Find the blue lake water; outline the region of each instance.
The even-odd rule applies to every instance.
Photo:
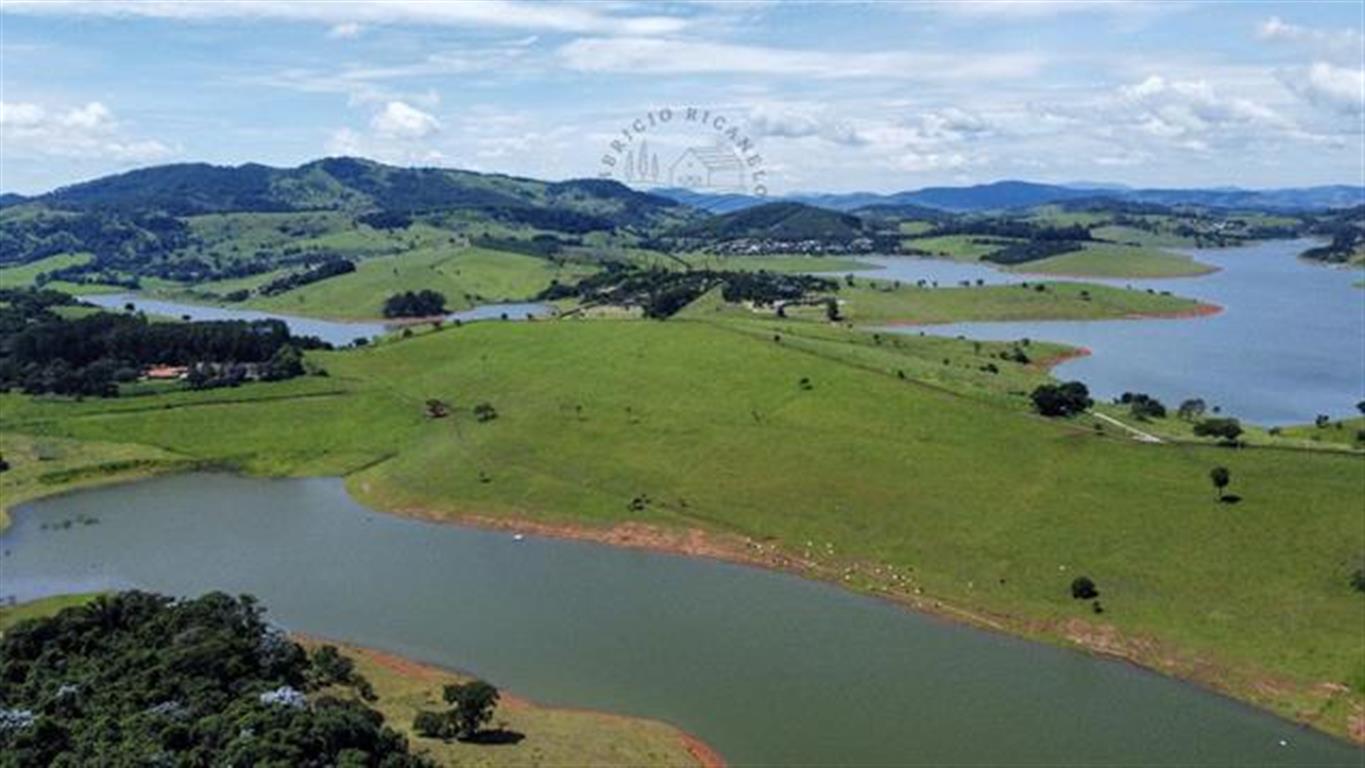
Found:
[[[401,328],[401,324],[371,321],[335,321],[245,309],[184,303],[157,299],[131,293],[80,295],[81,300],[110,310],[122,310],[130,303],[139,311],[149,314],[177,317],[187,316],[192,320],[257,320],[274,319],[283,321],[288,325],[292,334],[316,337],[337,346],[349,344],[358,338],[370,339]],[[465,321],[497,319],[506,314],[509,320],[523,320],[529,315],[546,316],[553,313],[552,308],[538,303],[506,303],[483,305],[467,310],[448,314],[445,319]]]
[[[587,707],[666,720],[696,734],[737,766],[1360,766],[1361,750],[1206,691],[1121,663],[946,622],[822,583],[742,566],[576,542],[525,537],[412,520],[373,512],[353,501],[336,478],[272,480],[194,473],[69,494],[21,506],[0,538],[0,594],[22,599],[64,592],[129,587],[193,596],[209,590],[256,594],[285,628],[346,640],[476,673],[515,693],[555,705]],[[81,517],[98,518],[96,525],[50,525]]]
[[[1085,347],[1093,354],[1071,360],[1054,369],[1057,378],[1082,380],[1099,397],[1110,398],[1127,391],[1147,392],[1172,405],[1185,398],[1200,397],[1231,415],[1267,425],[1308,422],[1320,413],[1336,417],[1356,414],[1355,404],[1365,398],[1365,291],[1352,285],[1361,279],[1361,271],[1323,267],[1297,258],[1310,241],[1275,241],[1228,249],[1188,251],[1199,260],[1220,268],[1217,272],[1195,278],[1087,280],[1119,286],[1167,291],[1222,306],[1223,312],[1214,316],[1088,321],[995,322],[888,328],[896,332],[959,336],[987,340],[1041,339]],[[912,283],[925,278],[946,287],[964,280],[1001,284],[1040,278],[1001,272],[985,266],[927,259],[891,257],[867,259],[882,268],[868,276]]]

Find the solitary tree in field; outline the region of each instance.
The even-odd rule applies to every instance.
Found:
[[[839,308],[838,301],[832,297],[826,300],[825,305],[827,320],[831,322],[837,322],[842,319]]]
[[[1210,469],[1209,476],[1211,481],[1215,488],[1220,501],[1224,499],[1224,490],[1228,485],[1230,481],[1230,472],[1226,467],[1220,466]]]
[[[1189,421],[1202,417],[1207,407],[1204,400],[1198,398],[1186,399],[1181,403],[1178,409],[1178,414],[1180,418]]]
[[[1077,577],[1072,581],[1070,589],[1074,599],[1093,599],[1099,597],[1099,592],[1095,583],[1092,579],[1087,576],[1082,575]]]

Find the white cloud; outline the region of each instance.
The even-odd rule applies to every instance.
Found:
[[[1205,148],[1207,136],[1236,128],[1256,130],[1294,131],[1294,122],[1269,107],[1246,98],[1225,96],[1204,80],[1169,80],[1156,74],[1138,83],[1119,88],[1115,118],[1127,121],[1154,137],[1176,140],[1179,145],[1195,149]]]
[[[726,74],[780,75],[838,79],[847,78],[879,78],[936,81],[943,80],[1001,79],[1025,78],[1038,74],[1045,62],[1043,56],[1033,53],[993,53],[975,50],[958,55],[900,52],[830,52],[646,37],[579,38],[561,47],[558,52],[565,65],[577,71],[631,74]]]
[[[415,108],[401,101],[390,101],[371,119],[371,126],[377,135],[389,138],[412,139],[422,138],[436,132],[440,129],[439,121],[432,115]]]
[[[327,33],[327,37],[334,39],[353,39],[359,37],[362,33],[364,28],[360,24],[353,22],[344,22],[332,26]]]
[[[1320,50],[1324,46],[1332,49],[1347,50],[1354,49],[1358,52],[1364,42],[1359,30],[1348,28],[1329,30],[1303,26],[1285,22],[1278,17],[1270,17],[1260,24],[1257,30],[1257,37],[1263,41],[1284,42],[1307,45]]]
[[[54,15],[149,18],[183,21],[239,19],[244,20],[277,20],[342,25],[348,24],[515,28],[552,30],[575,33],[656,34],[675,32],[688,25],[685,18],[663,15],[635,15],[621,12],[628,7],[618,3],[514,2],[507,0],[460,0],[456,2],[429,2],[422,0],[401,0],[346,2],[327,0],[237,0],[233,2],[178,2],[158,0],[5,0],[5,12]]]
[[[1281,79],[1289,89],[1313,105],[1332,111],[1349,115],[1358,115],[1365,110],[1365,71],[1359,68],[1351,69],[1320,61],[1306,68],[1282,72]]]
[[[47,156],[110,159],[123,162],[144,162],[163,159],[176,153],[160,141],[128,137],[110,110],[102,103],[92,101],[84,105],[55,111],[34,103],[18,102],[0,102],[0,138],[7,152],[19,157],[30,156]]]

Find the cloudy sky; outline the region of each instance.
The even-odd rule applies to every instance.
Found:
[[[1257,187],[1362,182],[1365,168],[1364,2],[880,2],[876,3],[672,2],[513,3],[490,2],[19,2],[4,0],[0,14],[0,190],[28,193],[140,165],[194,161],[291,165],[328,155],[358,155],[395,163],[449,166],[549,178],[599,175],[612,144],[641,119],[658,147],[718,140],[693,126],[646,124],[664,110],[702,109],[741,129],[761,159],[771,191],[883,191],[1010,178],[1059,182],[1094,181],[1163,186],[1226,185]]]

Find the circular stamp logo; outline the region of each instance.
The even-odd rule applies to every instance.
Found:
[[[622,127],[601,156],[598,176],[642,188],[681,188],[716,193],[738,193],[762,197],[767,195],[767,174],[762,156],[741,124],[724,113],[701,107],[664,108],[646,112]]]

